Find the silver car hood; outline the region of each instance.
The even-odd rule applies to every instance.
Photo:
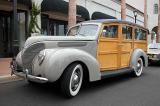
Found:
[[[34,37],[29,37],[25,43],[24,47],[26,47],[34,43],[45,41],[91,41],[96,40],[96,37],[90,36],[85,37],[87,36],[83,37],[84,36],[32,36]]]

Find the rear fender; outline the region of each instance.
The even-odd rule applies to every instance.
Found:
[[[147,67],[148,65],[148,58],[145,52],[141,49],[135,49],[132,54],[131,58],[130,65],[131,68],[135,68],[135,67],[137,63],[138,58],[142,57],[143,58],[144,66]]]

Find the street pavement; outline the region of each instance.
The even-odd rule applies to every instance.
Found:
[[[160,106],[160,66],[151,66],[147,68],[146,68],[142,76],[138,78],[132,77],[129,72],[129,74],[121,75],[117,77],[109,78],[99,81],[91,83],[86,84],[88,85],[83,86],[81,90],[79,95],[75,97],[70,99],[64,98],[60,91],[59,87],[55,84],[51,83],[47,84],[37,84],[33,85],[24,80],[13,82],[0,84],[0,106]]]

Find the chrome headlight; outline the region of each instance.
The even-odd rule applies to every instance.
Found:
[[[40,66],[45,58],[46,54],[44,50],[42,51],[38,54],[38,60]]]

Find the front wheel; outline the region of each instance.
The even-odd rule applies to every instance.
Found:
[[[137,77],[141,76],[143,69],[143,62],[142,58],[138,58],[137,63],[136,61],[136,65],[134,69],[134,75]]]
[[[61,89],[64,95],[68,97],[73,97],[77,95],[81,87],[83,78],[83,70],[82,65],[77,63],[74,63],[72,64],[68,67],[67,68],[63,74],[62,76],[61,83]]]

